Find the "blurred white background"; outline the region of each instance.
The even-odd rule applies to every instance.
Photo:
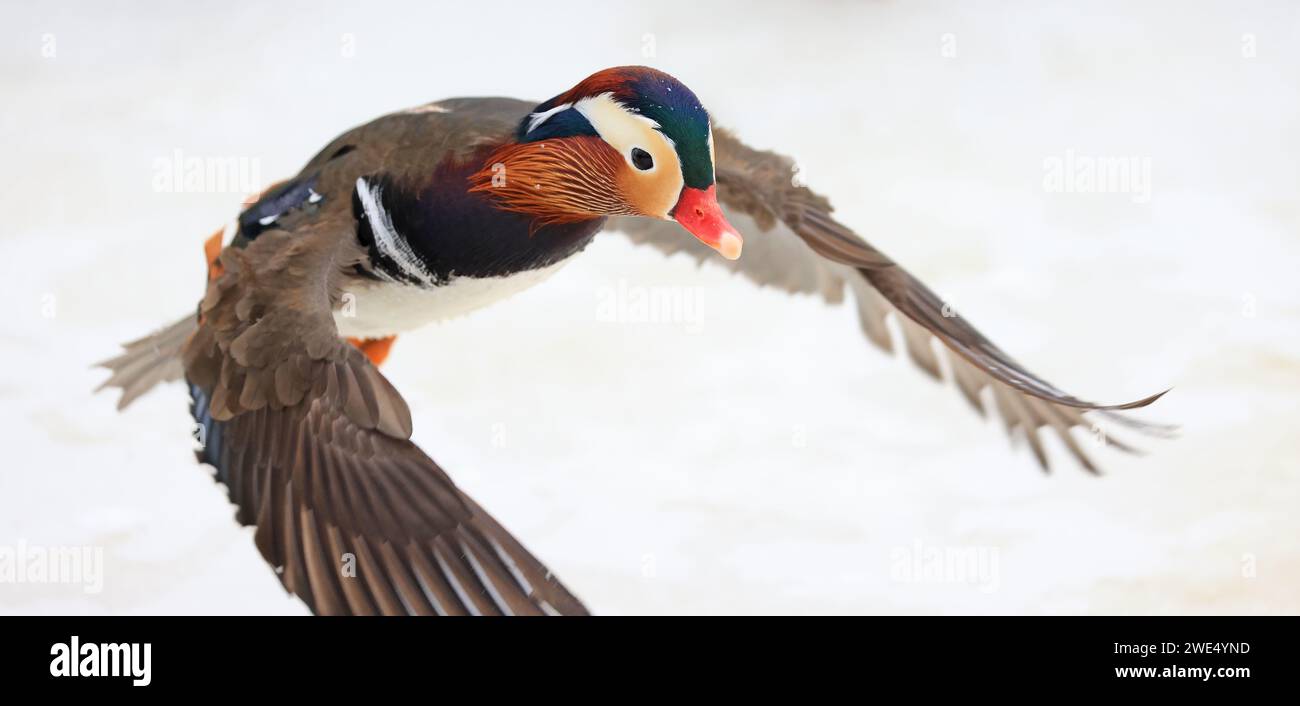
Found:
[[[1300,166],[1300,7],[1286,2],[1079,3],[1077,10],[1031,3],[628,3],[311,3],[6,3],[0,11],[2,188],[0,374],[0,545],[90,545],[104,549],[103,592],[67,585],[0,584],[0,613],[297,613],[217,487],[191,457],[186,392],[171,385],[118,415],[113,395],[89,393],[107,375],[89,364],[193,308],[203,289],[202,239],[239,210],[238,190],[158,191],[158,167],[183,157],[248,159],[262,185],[292,174],[337,132],[389,111],[453,95],[507,95],[543,100],[604,66],[644,62],[675,74],[749,143],[793,155],[810,185],[832,198],[841,219],[910,268],[1028,367],[1084,398],[1119,401],[1174,387],[1145,417],[1184,425],[1182,439],[1144,442],[1147,457],[1098,452],[1105,477],[1087,477],[1054,445],[1055,472],[1043,476],[1025,449],[1012,450],[997,421],[980,421],[954,392],[868,346],[850,310],[775,292],[605,235],[553,280],[495,308],[400,339],[385,370],[412,404],[418,442],[598,613],[1300,613],[1300,442],[1296,437],[1300,366]],[[1068,155],[1133,158],[1150,167],[1149,200],[1142,193],[1059,193],[1045,184],[1049,164]],[[601,298],[626,290],[692,296],[695,313],[657,324],[600,315]],[[994,574],[908,579],[899,566],[946,550],[982,552]]]

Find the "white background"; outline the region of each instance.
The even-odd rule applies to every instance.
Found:
[[[604,66],[650,62],[691,86],[716,118],[755,145],[794,155],[812,187],[832,197],[839,217],[927,281],[1018,360],[1084,398],[1120,401],[1175,387],[1146,417],[1183,424],[1180,440],[1145,442],[1146,458],[1100,452],[1105,478],[1085,476],[1054,445],[1055,473],[1043,476],[1025,449],[1012,450],[998,423],[973,416],[956,392],[867,346],[849,309],[777,293],[604,235],[554,279],[486,312],[400,338],[385,370],[412,403],[417,441],[599,613],[1300,613],[1300,444],[1295,435],[1300,384],[1300,205],[1300,10],[1285,2],[1082,3],[1074,10],[1029,3],[686,4],[438,3],[53,3],[0,8],[0,260],[4,318],[0,331],[0,545],[92,545],[104,548],[104,591],[87,596],[78,585],[0,585],[0,613],[297,613],[217,487],[192,460],[185,391],[171,385],[119,415],[91,363],[195,306],[204,281],[201,240],[236,213],[243,194],[157,192],[154,161],[184,155],[254,159],[264,184],[292,174],[339,131],[383,113],[446,96],[499,94],[544,100]],[[1068,152],[1150,160],[1151,201],[1120,193],[1049,193],[1043,163]],[[696,296],[698,321],[602,321],[597,304],[618,287]],[[997,559],[996,581],[899,581],[897,558],[973,548]]]

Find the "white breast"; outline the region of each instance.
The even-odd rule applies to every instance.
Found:
[[[434,287],[422,287],[410,284],[384,281],[344,293],[341,307],[333,313],[340,336],[359,338],[381,338],[412,330],[432,322],[455,318],[509,297],[543,281],[561,267],[565,260],[552,265],[503,277],[483,278],[457,277],[445,284]]]

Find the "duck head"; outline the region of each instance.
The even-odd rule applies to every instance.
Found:
[[[494,151],[481,169],[471,177],[471,191],[488,194],[502,209],[532,215],[538,224],[568,223],[608,216],[629,215],[676,221],[695,237],[730,260],[740,257],[742,238],[726,219],[717,203],[712,130],[707,112],[691,90],[668,74],[646,67],[616,67],[595,73],[567,91],[540,104],[521,121],[513,139]]]

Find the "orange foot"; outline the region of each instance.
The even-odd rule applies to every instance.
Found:
[[[348,338],[349,342],[361,350],[376,367],[380,366],[388,356],[396,336],[394,335],[385,338],[371,339]]]

